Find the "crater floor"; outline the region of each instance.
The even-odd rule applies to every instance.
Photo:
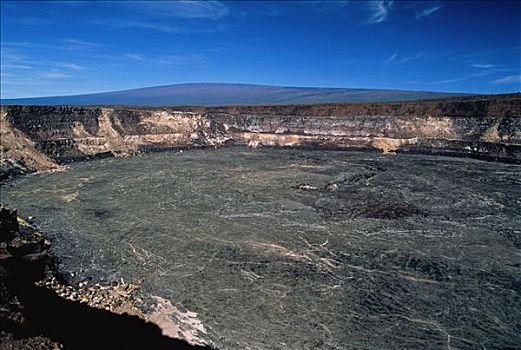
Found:
[[[157,153],[126,159],[115,158],[76,163],[66,172],[24,176],[2,186],[2,201],[35,218],[36,224],[53,239],[53,253],[61,259],[61,269],[73,274],[72,280],[110,281],[121,278],[128,281],[144,278],[144,293],[160,296],[197,313],[208,333],[202,336],[224,349],[374,349],[390,348],[498,349],[521,347],[521,166],[465,159],[412,155],[384,155],[372,153],[226,148],[222,149]],[[301,183],[317,189],[298,189]]]

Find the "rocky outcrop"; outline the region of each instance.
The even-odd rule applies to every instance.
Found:
[[[60,170],[64,168],[58,165],[44,153],[36,149],[33,141],[32,141],[18,129],[12,126],[10,122],[6,120],[6,113],[3,109],[0,113],[0,181],[14,175],[27,173],[35,170],[48,171]]]
[[[17,215],[16,211],[0,205],[0,275],[1,279],[10,278],[13,273],[25,275],[26,279],[42,277],[47,261],[50,244],[49,240],[43,235],[32,227],[27,221]]]
[[[28,322],[27,314],[15,290],[20,286],[24,287],[32,284],[44,276],[49,259],[48,251],[50,246],[50,241],[25,220],[17,215],[16,211],[0,205],[0,329],[0,345],[0,349],[53,349],[60,348],[58,344],[40,334],[19,339],[21,337],[14,337],[15,329],[23,329]]]
[[[110,286],[101,286],[87,287],[87,281],[76,286],[66,284],[54,276],[60,274],[53,269],[52,256],[49,255],[50,241],[35,227],[22,217],[14,210],[0,205],[0,349],[61,349],[124,348],[149,347],[155,349],[211,349],[197,334],[205,329],[192,313],[179,311],[167,301],[162,299],[157,301],[150,315],[144,313],[136,306],[144,303],[134,294],[139,286],[118,281]],[[171,309],[163,310],[167,305]]]
[[[229,143],[245,144],[252,147],[265,146],[379,150],[383,152],[412,152],[477,156],[517,162],[521,161],[521,94],[481,96],[440,100],[379,104],[344,104],[272,106],[186,107],[173,108],[34,106],[2,106],[2,130],[12,130],[10,138],[16,140],[18,145],[25,144],[34,145],[33,159],[45,159],[43,162],[30,161],[16,153],[3,152],[3,162],[19,162],[30,170],[45,170],[57,167],[48,158],[57,163],[64,163],[84,158],[108,156],[127,156],[145,151],[207,146],[219,146]],[[13,140],[8,147],[2,137],[2,147],[12,149]]]

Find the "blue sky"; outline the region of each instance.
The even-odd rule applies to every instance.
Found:
[[[193,82],[247,83],[292,86],[379,88],[459,92],[492,93],[521,91],[521,2],[517,1],[418,1],[380,1],[228,2],[224,1],[130,2],[95,2],[79,1],[57,2],[1,1],[1,97],[6,98],[64,95],[108,91],[148,86]]]

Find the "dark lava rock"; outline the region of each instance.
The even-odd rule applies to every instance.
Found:
[[[9,209],[4,207],[0,207],[0,242],[5,242],[10,240],[14,238],[16,234],[19,230],[19,225],[17,219],[16,210]]]
[[[117,314],[65,299],[52,290],[38,285],[35,282],[43,279],[51,265],[48,253],[50,242],[44,235],[17,214],[16,210],[0,206],[0,326],[0,349],[60,349],[127,348],[176,349],[210,349],[205,346],[193,346],[182,340],[175,339],[162,335],[159,327],[138,317],[125,314]]]
[[[21,161],[12,159],[4,159],[0,164],[0,181],[4,181],[17,175],[21,175],[26,174],[31,172]]]
[[[22,274],[26,278],[37,278],[43,274],[47,263],[48,253],[50,242],[44,235],[39,232],[26,221],[18,217],[16,210],[6,208],[2,206],[0,209],[0,260],[2,263],[0,267],[0,276],[4,277],[16,274]]]
[[[316,187],[306,183],[302,183],[298,185],[297,184],[296,188],[302,190],[308,191],[312,190],[316,190],[318,188]]]

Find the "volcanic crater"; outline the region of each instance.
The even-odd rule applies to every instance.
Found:
[[[147,301],[160,300],[194,317],[197,338],[218,348],[233,349],[321,348],[325,349],[426,348],[516,348],[521,346],[521,266],[520,262],[521,223],[521,96],[517,94],[501,96],[478,96],[440,100],[386,104],[349,104],[294,106],[178,107],[174,108],[2,106],[2,201],[35,218],[34,223],[52,239],[51,251],[69,284],[143,280],[140,297]],[[41,173],[25,176],[16,175],[33,171]]]

